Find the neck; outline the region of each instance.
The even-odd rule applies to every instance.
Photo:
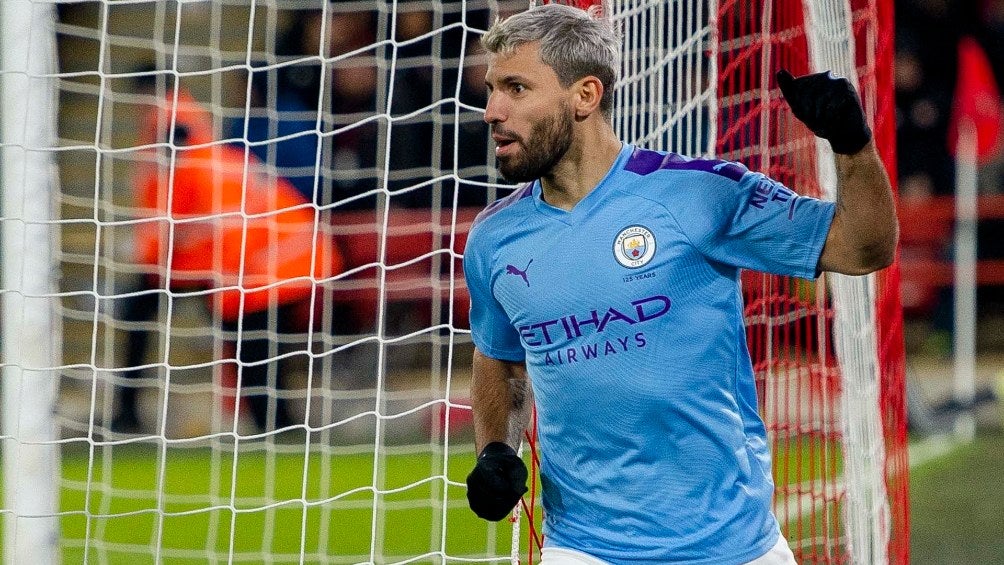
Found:
[[[596,187],[609,171],[616,159],[622,146],[613,130],[608,124],[604,123],[605,127],[595,128],[585,128],[576,134],[576,139],[561,160],[551,171],[540,179],[544,199],[548,204],[564,210],[570,210]]]

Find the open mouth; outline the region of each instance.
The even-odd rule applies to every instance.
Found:
[[[516,139],[508,138],[503,138],[492,136],[496,144],[496,155],[499,156],[505,155],[514,150],[517,143]]]

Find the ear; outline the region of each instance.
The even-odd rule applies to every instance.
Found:
[[[604,87],[601,81],[597,77],[589,75],[576,82],[573,87],[575,98],[574,102],[575,116],[577,120],[583,120],[599,110],[600,102],[604,93]]]

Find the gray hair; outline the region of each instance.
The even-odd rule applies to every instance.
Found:
[[[592,17],[585,10],[557,3],[548,3],[503,19],[497,18],[480,40],[482,45],[489,53],[506,55],[524,44],[540,41],[539,53],[542,62],[554,70],[563,88],[586,76],[596,76],[603,84],[604,92],[600,102],[600,111],[609,118],[612,109],[614,83],[617,76],[620,42],[613,28],[607,20]]]

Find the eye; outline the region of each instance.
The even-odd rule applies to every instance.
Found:
[[[524,92],[526,88],[523,84],[519,83],[512,83],[509,88],[513,94],[520,94]]]

